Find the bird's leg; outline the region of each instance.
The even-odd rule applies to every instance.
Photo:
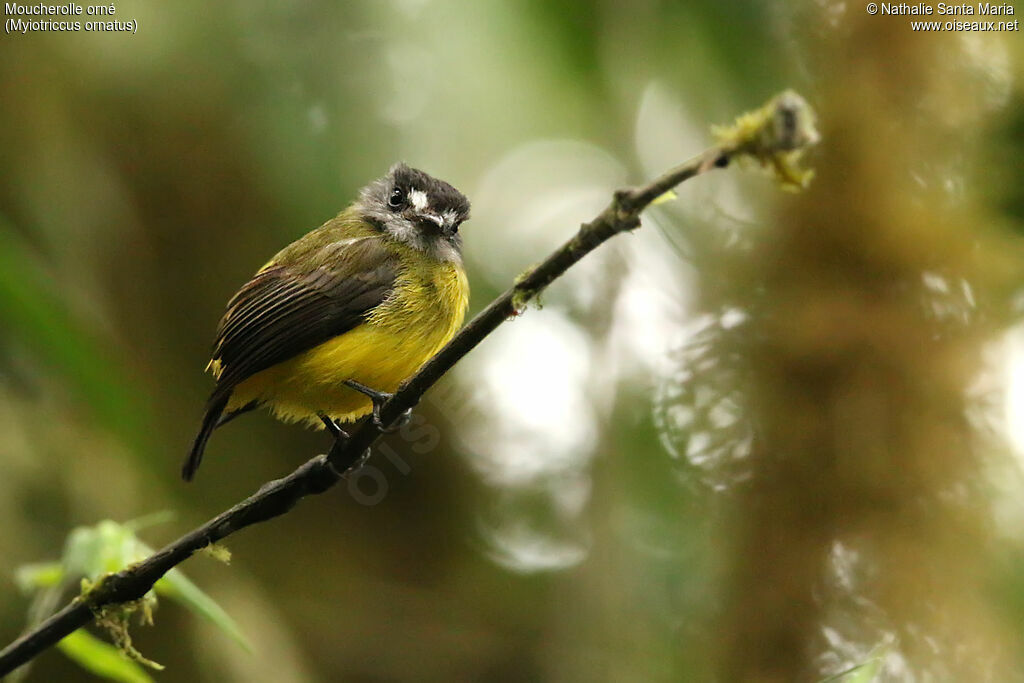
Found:
[[[380,416],[380,412],[382,405],[392,398],[394,394],[384,392],[380,392],[373,389],[353,380],[349,379],[344,382],[345,385],[365,395],[370,398],[373,405],[372,420],[377,429],[384,433],[391,433],[396,431],[408,423],[412,410],[411,408],[405,411],[390,425],[384,425]]]
[[[331,418],[322,412],[318,412],[318,416],[324,424],[327,430],[335,437],[336,445],[331,450],[333,453],[334,448],[342,448],[351,436],[347,432],[342,429],[339,422]],[[344,477],[353,472],[357,471],[364,465],[371,455],[371,449],[367,448],[354,463],[341,472],[334,468],[329,459],[328,460],[329,467],[340,477]]]
[[[372,450],[368,447],[355,462],[346,470],[350,473],[358,472],[370,458],[372,454]]]
[[[340,444],[342,444],[349,439],[349,434],[342,429],[339,423],[324,413],[319,411],[318,416],[324,424],[327,430],[335,439]]]

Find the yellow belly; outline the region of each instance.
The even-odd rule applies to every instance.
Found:
[[[468,301],[468,286],[462,269],[446,265],[439,270],[435,266],[428,279],[415,272],[402,279],[393,297],[376,309],[366,323],[277,365],[255,374],[235,387],[227,410],[237,409],[255,400],[271,410],[277,418],[289,422],[302,421],[316,428],[324,427],[318,416],[321,412],[343,422],[350,422],[370,413],[373,405],[368,397],[344,385],[344,381],[351,379],[379,391],[393,392],[451,339],[461,325]]]

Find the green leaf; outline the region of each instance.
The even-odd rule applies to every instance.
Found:
[[[880,656],[872,659],[862,664],[851,672],[848,676],[845,683],[870,683],[876,680],[881,670],[884,661],[884,657]]]
[[[63,579],[65,574],[62,564],[58,562],[48,562],[44,563],[36,563],[20,566],[15,571],[15,582],[24,593],[32,593],[39,589],[50,588],[58,585]]]
[[[248,652],[253,652],[252,646],[235,621],[226,613],[222,607],[200,589],[196,585],[177,569],[172,569],[154,585],[158,595],[164,596],[175,601],[208,620],[219,628]]]
[[[62,561],[68,576],[83,576],[94,580],[103,573],[103,550],[100,536],[93,527],[77,527],[70,532],[66,541]]]
[[[64,654],[83,668],[96,675],[107,679],[124,683],[147,683],[153,680],[140,665],[124,657],[117,648],[95,637],[85,630],[79,629],[60,641],[57,646]]]
[[[6,217],[0,213],[0,319],[4,320],[4,331],[20,342],[37,357],[62,375],[70,386],[90,407],[105,426],[134,444],[143,445],[146,439],[145,423],[148,418],[145,406],[137,399],[141,391],[132,385],[110,348],[110,341],[93,326],[71,310],[55,276],[29,243],[18,237],[18,232]],[[140,456],[146,450],[139,448]]]
[[[841,672],[823,679],[820,683],[871,683],[877,679],[884,664],[886,656],[888,652],[888,648],[884,648],[880,653],[874,655],[865,661]]]
[[[91,527],[79,527],[72,530],[66,542],[62,562],[27,565],[18,570],[18,584],[29,592],[60,583],[66,577],[73,580],[83,576],[90,584],[100,581],[104,575],[116,572],[153,554],[153,550],[135,536],[135,530],[168,519],[168,513],[157,513],[123,524],[106,519]],[[248,652],[252,652],[253,648],[237,624],[222,607],[200,589],[178,569],[173,569],[156,583],[153,590],[142,598],[153,605],[157,595],[171,599],[215,625]],[[229,555],[220,547],[215,555],[224,562]]]
[[[171,510],[164,510],[152,513],[124,522],[122,526],[133,533],[136,533],[145,529],[174,521],[177,517],[176,511]]]
[[[105,574],[117,571],[151,554],[152,550],[139,541],[129,527],[110,520],[104,520],[92,527],[79,527],[72,530],[66,542],[62,562],[69,576],[82,576],[94,582]]]
[[[661,195],[654,199],[651,203],[652,206],[654,206],[665,203],[670,202],[678,198],[678,194],[672,188]]]

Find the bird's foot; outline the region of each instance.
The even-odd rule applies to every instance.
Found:
[[[318,416],[324,424],[328,432],[334,437],[335,441],[342,445],[348,440],[350,435],[340,427],[340,423],[322,412],[319,412]]]
[[[355,473],[359,471],[369,459],[372,453],[371,449],[367,448],[360,456],[347,470],[347,474]]]
[[[324,456],[327,460],[328,465],[335,474],[341,478],[349,476],[352,473],[357,471],[364,465],[371,455],[371,449],[367,448],[356,461],[342,471],[338,471],[330,461],[330,455],[337,449],[343,448],[350,438],[350,434],[341,428],[340,422],[331,418],[321,411],[318,416],[324,424],[327,430],[334,436],[336,443],[332,448],[330,454]]]
[[[411,408],[405,411],[389,425],[384,425],[380,413],[382,406],[393,397],[393,393],[380,392],[353,380],[345,380],[345,385],[369,397],[373,405],[372,419],[375,427],[383,433],[392,433],[399,430],[408,423],[412,412]]]

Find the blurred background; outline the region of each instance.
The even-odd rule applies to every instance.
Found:
[[[138,32],[3,35],[0,54],[0,641],[9,642],[25,627],[29,601],[13,580],[22,564],[58,558],[72,528],[171,510],[175,520],[139,532],[149,545],[161,546],[326,448],[326,437],[255,414],[217,432],[195,484],[177,478],[212,382],[202,371],[224,302],[273,252],[344,208],[362,186],[400,159],[450,181],[474,202],[464,234],[474,313],[604,206],[615,188],[649,178],[712,144],[708,130],[792,86],[818,110],[823,141],[810,157],[818,176],[802,195],[782,194],[767,176],[732,168],[697,179],[645,215],[643,229],[607,244],[544,293],[542,305],[497,330],[426,397],[411,425],[379,446],[367,473],[274,521],[229,537],[230,567],[199,555],[182,569],[236,620],[254,647],[250,654],[209,623],[170,602],[161,602],[154,627],[133,628],[135,646],[168,669],[153,676],[166,681],[342,681],[1017,680],[1024,652],[1024,164],[1021,33],[913,33],[909,17],[869,16],[857,2],[792,2],[351,0],[345,3],[127,0],[116,4],[116,19],[138,21]],[[28,680],[94,680],[54,649],[39,657]]]

